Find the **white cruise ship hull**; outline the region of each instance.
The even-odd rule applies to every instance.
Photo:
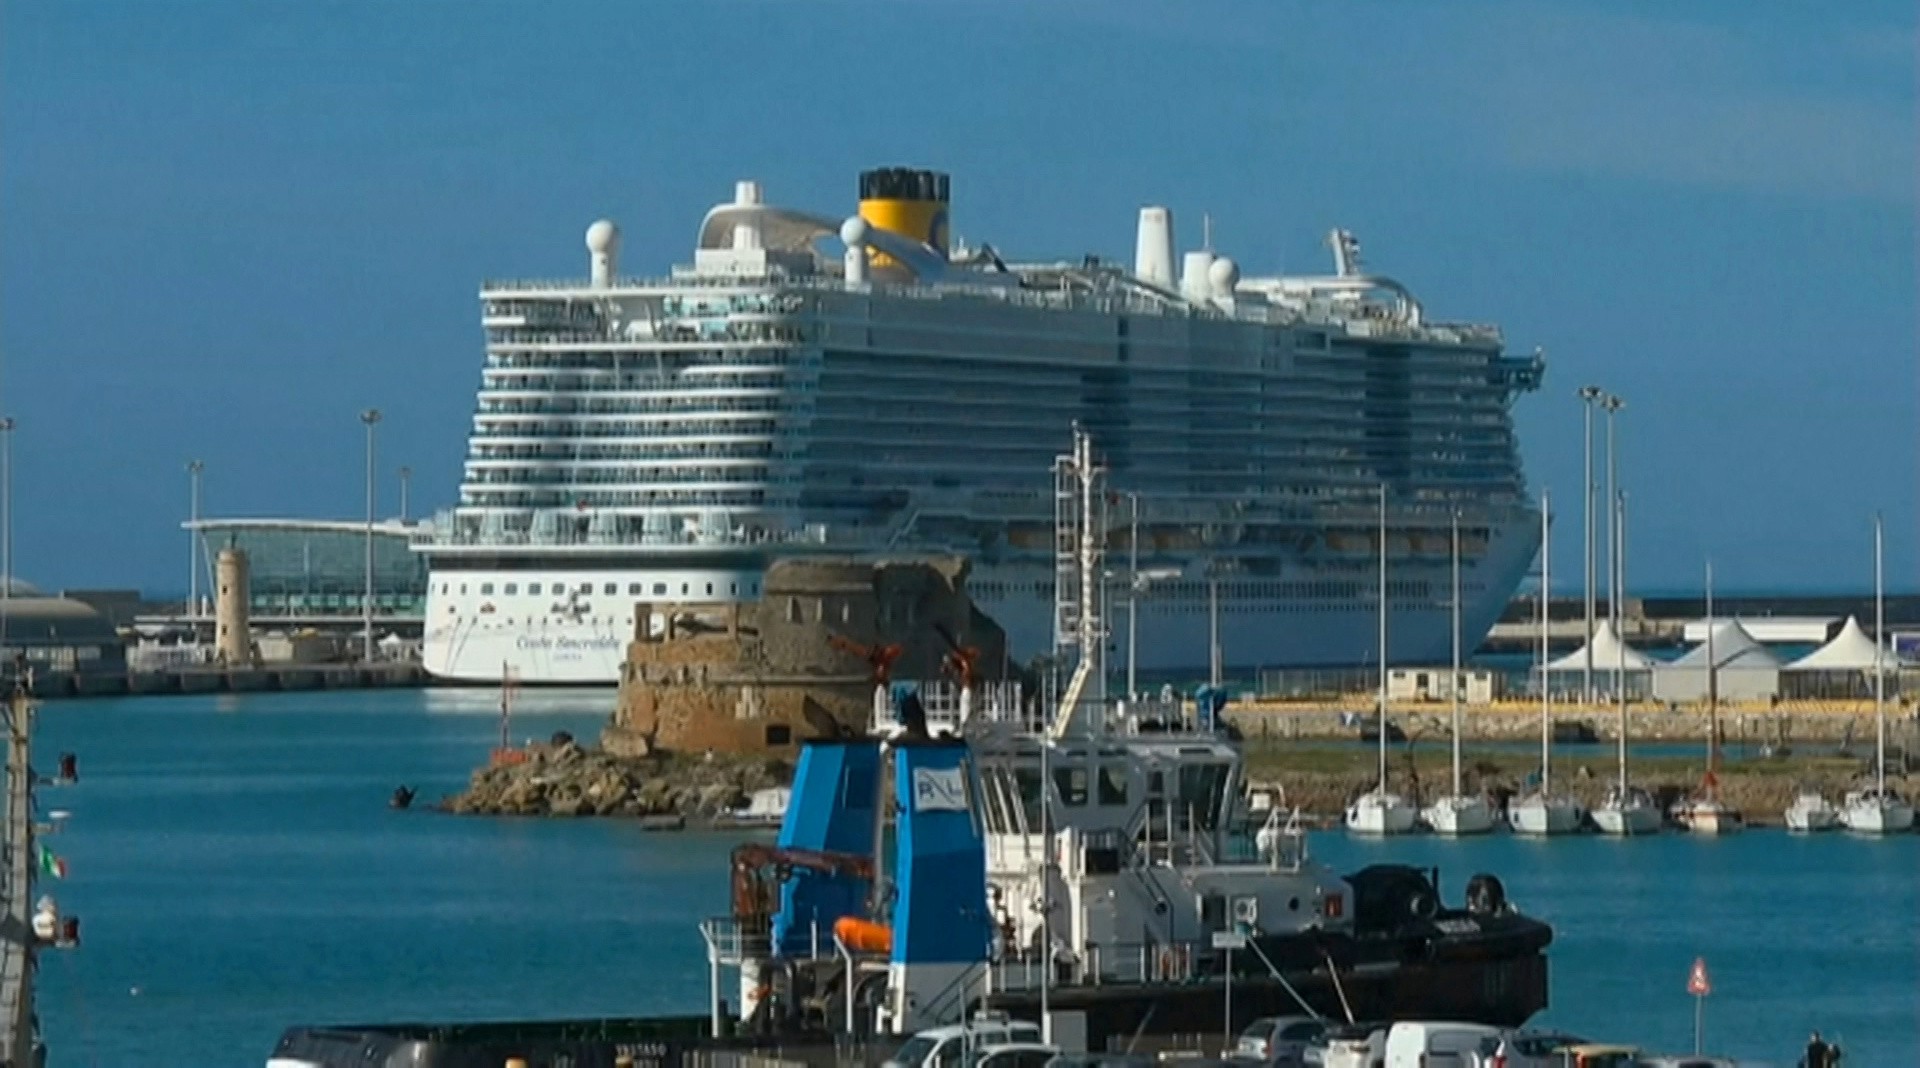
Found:
[[[578,573],[548,568],[486,571],[437,570],[430,576],[422,659],[427,672],[449,680],[494,683],[509,666],[523,684],[615,685],[635,626],[634,605],[648,601],[721,603],[758,596],[760,572],[735,561],[728,566],[614,569]],[[1224,581],[1218,586],[1223,664],[1238,668],[1354,667],[1374,662],[1379,623],[1372,599],[1275,597],[1269,591],[1313,585],[1304,569],[1274,581]],[[1148,673],[1203,669],[1208,662],[1210,590],[1194,582],[1169,590],[1156,587],[1138,601],[1138,665]],[[1015,657],[1030,657],[1052,647],[1051,574],[1041,568],[983,564],[968,581],[978,607],[1002,627]],[[1530,523],[1516,523],[1496,532],[1487,553],[1469,573],[1467,589],[1481,592],[1463,605],[1463,627],[1471,642],[1491,629],[1538,546]],[[1446,603],[1411,599],[1392,601],[1388,660],[1408,664],[1441,663],[1451,654],[1451,625]],[[1126,601],[1117,593],[1108,604],[1115,648],[1125,650]],[[1399,573],[1443,580],[1446,562],[1401,565]],[[1200,557],[1190,567],[1203,570],[1208,562]],[[556,583],[569,592],[555,597]]]

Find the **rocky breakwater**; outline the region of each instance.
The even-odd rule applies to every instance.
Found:
[[[634,817],[709,822],[724,820],[729,813],[744,806],[755,790],[787,784],[791,777],[791,766],[780,759],[659,755],[628,758],[578,744],[563,734],[548,743],[508,751],[474,773],[466,790],[439,802],[440,810],[456,814],[575,817],[588,816]]]

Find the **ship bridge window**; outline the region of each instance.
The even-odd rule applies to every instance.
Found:
[[[617,583],[609,582],[603,584],[602,593],[606,596],[615,596],[618,592],[618,587]]]
[[[518,583],[505,583],[503,591],[505,595],[516,595],[518,592]]]
[[[480,584],[479,590],[482,596],[490,596],[494,594],[494,584],[490,582]]]
[[[1103,765],[1099,767],[1097,784],[1098,794],[1097,801],[1100,806],[1123,806],[1127,803],[1128,781],[1125,766]]]
[[[540,595],[542,591],[542,584],[537,582],[528,584],[528,594],[535,596]]]

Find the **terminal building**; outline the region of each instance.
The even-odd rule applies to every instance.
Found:
[[[396,520],[374,522],[294,519],[204,519],[186,524],[196,538],[201,604],[189,608],[195,619],[210,620],[215,582],[213,563],[223,549],[234,548],[246,553],[249,563],[249,613],[255,626],[300,627],[360,626],[368,591],[365,556],[370,538],[373,556],[371,594],[375,626],[384,632],[417,635],[422,625],[427,588],[426,559],[412,552],[411,541],[425,526]]]

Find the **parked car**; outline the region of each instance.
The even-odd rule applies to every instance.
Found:
[[[1061,1052],[1058,1048],[1035,1042],[1008,1042],[976,1049],[969,1062],[969,1068],[1045,1068]]]
[[[1385,1046],[1385,1068],[1482,1068],[1493,1063],[1496,1055],[1505,1043],[1506,1033],[1503,1029],[1487,1025],[1446,1021],[1405,1021],[1394,1023],[1387,1034]]]
[[[1303,1059],[1306,1064],[1323,1068],[1384,1068],[1385,1046],[1389,1025],[1377,1023],[1362,1023],[1347,1025],[1331,1025],[1318,1043],[1308,1048]]]
[[[1247,1059],[1282,1068],[1298,1068],[1305,1064],[1304,1052],[1325,1034],[1327,1027],[1326,1021],[1304,1016],[1278,1016],[1255,1019],[1240,1035],[1232,1054],[1235,1059]]]
[[[1154,1068],[1157,1062],[1153,1057],[1142,1054],[1104,1053],[1060,1053],[1049,1062],[1047,1068]]]
[[[1586,1038],[1560,1032],[1540,1030],[1522,1030],[1507,1035],[1508,1068],[1560,1068],[1562,1061],[1559,1054],[1562,1049],[1590,1044]]]
[[[960,1068],[965,1052],[1010,1043],[1039,1043],[1041,1036],[1039,1025],[1030,1022],[1004,1019],[978,1019],[969,1023],[944,1026],[919,1032],[907,1040],[886,1063],[886,1068]]]
[[[1589,1043],[1562,1048],[1558,1053],[1559,1060],[1553,1062],[1555,1068],[1642,1068],[1641,1052],[1635,1047]]]

